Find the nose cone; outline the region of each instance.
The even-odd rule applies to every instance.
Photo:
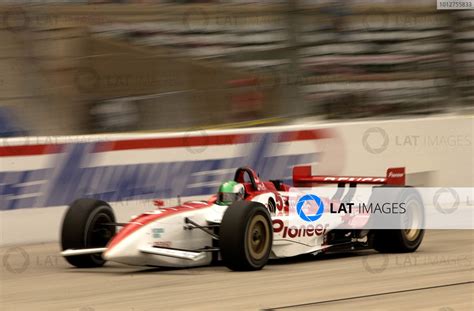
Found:
[[[136,264],[140,264],[140,253],[138,250],[140,240],[144,240],[143,232],[139,230],[142,226],[141,224],[136,223],[128,225],[118,232],[109,243],[106,250],[103,255],[103,258],[108,261],[119,262],[119,263],[135,265]]]
[[[124,243],[118,243],[111,247],[110,247],[106,250],[102,256],[105,260],[110,261],[119,262],[123,262],[124,258],[127,257],[127,252],[123,244]]]
[[[111,248],[113,249],[107,249],[102,255],[103,258],[108,261],[115,261],[115,259],[119,257],[116,248]]]
[[[137,243],[134,243],[137,241],[133,241],[127,240],[129,241],[123,241],[115,245],[107,250],[103,255],[104,260],[120,263],[130,265],[143,265],[143,255],[139,252]]]

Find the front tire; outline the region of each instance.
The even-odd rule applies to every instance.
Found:
[[[107,223],[115,223],[115,216],[112,209],[106,202],[87,198],[83,198],[75,201],[70,205],[64,217],[62,226],[61,239],[62,250],[73,249],[98,248],[105,247],[110,240],[115,234],[115,226],[105,225]],[[105,261],[100,254],[87,254],[89,255],[67,256],[64,258],[72,265],[81,268],[99,267],[105,265]]]
[[[222,259],[225,265],[230,269],[236,271],[250,271],[262,269],[268,261],[273,243],[273,229],[270,214],[263,204],[257,202],[243,201],[237,201],[227,208],[224,214],[221,224],[219,234],[219,243]]]

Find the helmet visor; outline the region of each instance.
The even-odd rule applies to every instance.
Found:
[[[230,204],[234,202],[238,199],[238,194],[234,193],[222,192],[220,192],[218,196],[218,201],[226,204]]]

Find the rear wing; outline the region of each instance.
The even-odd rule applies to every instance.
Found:
[[[308,166],[297,166],[293,168],[293,185],[296,187],[307,187],[319,184],[337,184],[342,186],[348,183],[352,186],[359,184],[386,185],[392,185],[405,186],[405,167],[388,168],[385,177],[376,177],[354,176],[334,176],[312,175],[311,166],[307,165]]]

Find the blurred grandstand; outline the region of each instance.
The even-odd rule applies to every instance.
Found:
[[[293,118],[312,116],[316,119],[346,119],[473,111],[474,94],[474,11],[436,11],[436,1],[291,1],[226,1],[196,4],[189,4],[179,1],[141,1],[147,3],[115,3],[93,4],[76,1],[72,4],[56,3],[24,5],[7,4],[0,6],[1,27],[0,67],[0,115],[14,115],[18,122],[8,128],[0,127],[4,136],[31,134],[39,135],[213,127],[228,124],[235,126],[284,122]]]

